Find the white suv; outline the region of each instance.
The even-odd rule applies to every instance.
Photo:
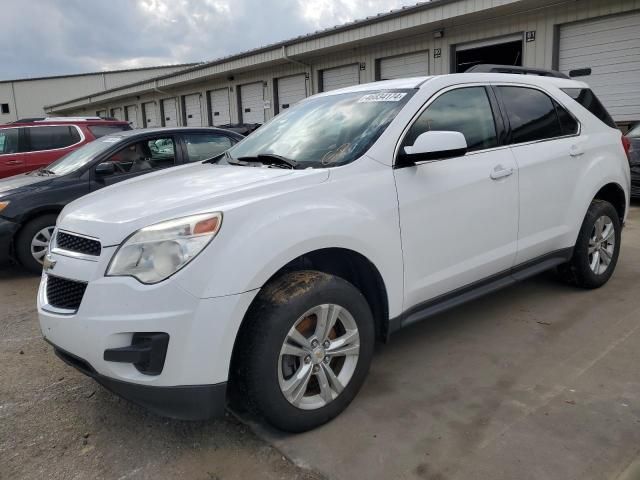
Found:
[[[621,229],[628,209],[630,174],[621,135],[586,84],[567,79],[491,73],[470,73],[377,82],[316,95],[297,104],[215,159],[137,178],[81,198],[63,209],[47,258],[37,300],[42,332],[60,357],[115,392],[162,415],[185,419],[198,419],[221,414],[230,395],[282,430],[303,431],[327,422],[347,407],[365,380],[376,340],[386,340],[395,330],[555,266],[563,278],[585,289],[602,286],[612,275],[619,254]]]

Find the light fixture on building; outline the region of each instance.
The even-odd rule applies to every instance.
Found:
[[[433,32],[433,38],[438,39],[443,37],[444,35],[444,30],[440,29],[442,30],[437,30]]]

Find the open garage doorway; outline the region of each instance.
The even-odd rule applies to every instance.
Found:
[[[515,66],[522,66],[522,62],[523,44],[521,35],[510,37],[477,42],[455,46],[454,65],[452,65],[452,71],[456,73],[461,73],[478,64],[493,64]]]

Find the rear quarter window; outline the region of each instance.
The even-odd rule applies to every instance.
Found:
[[[595,95],[591,89],[583,88],[569,88],[561,90],[580,104],[607,125],[612,128],[617,128],[616,124],[604,106]]]

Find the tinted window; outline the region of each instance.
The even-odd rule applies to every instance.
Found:
[[[564,92],[579,103],[607,125],[613,128],[617,128],[615,123],[609,114],[606,109],[592,91],[588,89],[572,88],[574,89],[562,89]]]
[[[173,139],[169,137],[163,137],[150,140],[143,140],[130,145],[120,150],[110,157],[107,161],[114,164],[115,170],[114,175],[147,171],[170,167],[175,165],[175,147]]]
[[[540,140],[562,136],[560,125],[553,103],[549,96],[540,91],[534,89],[521,87],[498,87],[507,110],[511,128],[511,143],[519,143]]]
[[[556,110],[561,129],[563,135],[573,135],[578,133],[579,128],[579,124],[575,119],[569,112],[556,102],[554,100],[554,103]]]
[[[107,135],[127,130],[131,130],[131,127],[128,125],[95,125],[93,126],[88,126],[89,131],[93,134],[95,138],[100,138]]]
[[[230,138],[224,135],[206,134],[191,134],[187,135],[184,135],[184,140],[187,147],[187,151],[190,162],[206,160],[218,155],[232,146],[232,142]]]
[[[403,146],[409,146],[414,144],[416,138],[421,134],[427,131],[452,131],[461,132],[465,137],[469,151],[489,148],[497,146],[496,128],[492,111],[486,91],[483,87],[457,88],[438,97],[420,116],[410,129],[404,141]]]
[[[7,154],[14,153],[18,152],[18,146],[19,130],[15,128],[11,129],[4,129],[0,130],[0,154]]]
[[[28,151],[37,151],[48,150],[67,147],[79,141],[79,137],[74,127],[66,126],[44,126],[40,127],[26,128],[29,136],[29,147]]]

